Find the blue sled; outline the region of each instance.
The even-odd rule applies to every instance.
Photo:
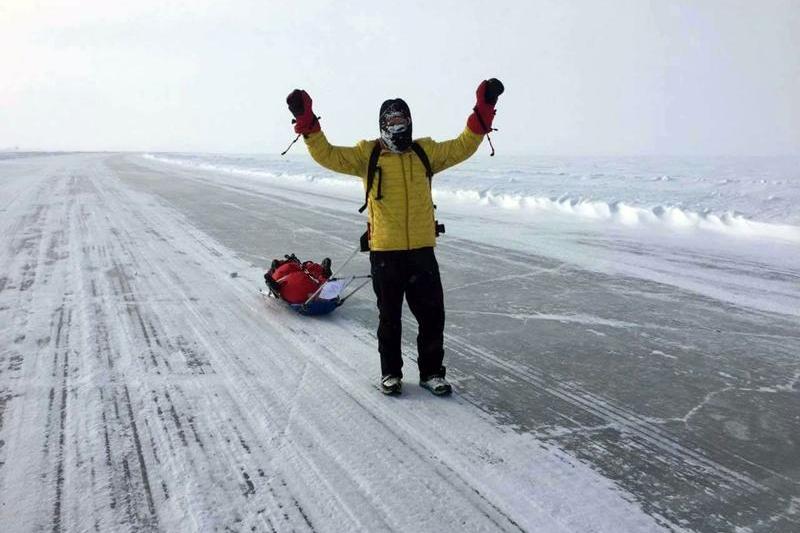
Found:
[[[326,315],[334,311],[341,303],[340,298],[332,299],[315,299],[306,304],[287,304],[300,314],[308,316]]]

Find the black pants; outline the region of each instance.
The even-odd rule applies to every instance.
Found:
[[[402,328],[401,315],[404,295],[418,323],[417,345],[419,370],[421,379],[445,375],[445,368],[442,364],[444,354],[443,345],[443,334],[445,319],[442,285],[438,265],[431,247],[405,251],[370,252],[370,257],[373,286],[376,295],[379,312],[379,324],[377,332],[382,374],[402,377],[401,334]]]

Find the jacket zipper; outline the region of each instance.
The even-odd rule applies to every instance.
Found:
[[[406,232],[407,250],[410,250],[410,241],[409,218],[409,203],[408,182],[406,178],[404,159],[404,154],[401,154],[401,168],[403,172],[403,178],[405,193],[405,206],[406,214],[405,212]]]

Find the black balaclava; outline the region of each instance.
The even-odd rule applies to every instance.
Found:
[[[397,153],[402,153],[409,149],[412,143],[412,123],[410,110],[406,102],[399,98],[387,100],[381,105],[379,115],[379,125],[381,138],[385,147],[391,151]]]

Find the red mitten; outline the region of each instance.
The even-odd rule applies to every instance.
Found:
[[[304,135],[317,132],[321,130],[318,118],[314,113],[312,107],[312,99],[305,90],[296,89],[289,94],[286,100],[290,111],[296,119],[293,120],[295,132]]]
[[[477,134],[489,134],[492,130],[492,123],[495,113],[495,106],[499,95],[503,93],[504,89],[503,83],[493,77],[492,79],[482,81],[476,92],[476,104],[473,109],[473,113],[468,118],[467,125],[471,131]]]

